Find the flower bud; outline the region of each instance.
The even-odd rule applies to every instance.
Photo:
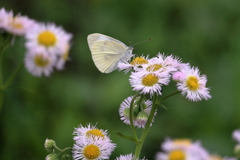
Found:
[[[47,156],[45,160],[59,160],[58,156],[56,155],[58,154],[53,153],[48,155]]]
[[[123,115],[129,118],[130,116],[130,108],[125,108],[123,112]]]
[[[145,111],[140,111],[137,116],[136,120],[147,121],[149,116],[148,115]]]
[[[71,156],[69,154],[65,154],[63,155],[62,155],[61,159],[66,160],[71,159]]]
[[[237,144],[234,148],[234,152],[236,155],[236,157],[240,158],[240,144]]]
[[[53,150],[56,144],[57,143],[53,140],[51,139],[47,139],[46,138],[45,143],[44,145],[46,150],[49,151],[49,152]]]
[[[172,76],[172,78],[173,80],[178,82],[182,82],[186,76],[185,77],[184,73],[180,72],[175,72]]]

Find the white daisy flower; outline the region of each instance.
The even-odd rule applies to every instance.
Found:
[[[48,53],[44,50],[38,48],[34,50],[32,50],[27,52],[25,56],[25,66],[27,70],[35,76],[37,76],[39,77],[43,75],[48,76],[52,73],[54,64],[55,64],[56,58],[56,56]]]
[[[156,74],[154,73],[150,73],[147,71],[142,70],[137,72],[132,72],[130,76],[130,83],[133,88],[134,91],[140,91],[141,94],[150,94],[151,97],[155,92],[158,96],[159,95],[163,94],[161,93],[162,85],[166,85],[169,83],[170,79],[170,75],[167,73],[160,73]]]
[[[26,16],[16,15],[18,16],[10,17],[9,17],[7,21],[7,25],[5,26],[5,30],[15,35],[16,35],[20,36],[25,34],[27,31],[33,27],[33,25],[36,25],[36,22],[33,22],[35,21],[30,19]]]
[[[164,142],[162,144],[162,146],[161,146],[164,151],[167,151],[179,149],[186,149],[192,146],[192,141],[189,139],[174,139],[166,138]]]
[[[204,75],[200,76],[199,70],[200,69],[196,68],[185,67],[181,72],[185,75],[186,75],[185,79],[181,82],[178,82],[177,85],[178,90],[181,91],[182,95],[187,97],[190,100],[194,101],[198,101],[202,99],[204,99],[206,100],[211,98],[211,96],[209,93],[209,88],[206,87],[207,77]]]
[[[109,141],[108,141],[101,139],[96,140],[88,139],[83,139],[80,141],[75,141],[76,143],[74,144],[72,154],[73,152],[73,159],[76,160],[96,160],[109,159],[110,155],[115,148],[117,146]]]
[[[1,8],[0,11],[0,30],[1,28],[5,29],[7,26],[9,18],[10,20],[13,16],[13,12],[11,11],[9,11],[9,12],[4,9],[6,8]]]
[[[189,66],[188,62],[186,65],[186,63],[182,63],[182,61],[179,57],[171,55],[168,56],[165,56],[164,60],[164,65],[167,67],[171,67],[173,72],[174,71],[177,70],[175,69],[182,70],[180,69],[187,67],[185,66]],[[160,53],[159,52],[158,57],[163,57],[164,57],[164,55]],[[161,59],[163,58],[159,58]]]
[[[133,160],[134,159],[134,155],[130,154],[126,154],[128,155],[120,155],[120,157],[118,157],[114,160]],[[137,158],[136,160],[148,160],[144,158],[142,159]]]
[[[237,141],[239,144],[240,142],[240,129],[236,130],[234,130],[232,134],[233,139]]]
[[[166,152],[167,153],[171,153],[173,155],[178,155],[177,153],[181,154],[183,153],[191,157],[194,156],[196,156],[202,160],[208,160],[209,155],[207,151],[202,147],[199,141],[193,142],[189,139],[173,139],[167,138],[162,144],[162,150]],[[171,151],[177,151],[176,153]]]
[[[149,66],[147,66],[146,70],[149,71],[157,73],[165,72],[170,73],[176,71],[177,71],[177,66],[178,66],[180,62],[171,55],[170,56],[166,56],[163,54],[160,53],[156,56],[158,57],[155,57],[149,60],[150,62]]]
[[[101,139],[111,141],[107,133],[107,130],[98,129],[96,126],[93,126],[90,124],[89,123],[87,127],[83,127],[81,124],[77,129],[76,127],[73,134],[77,136],[74,136],[74,140],[76,141],[80,140],[81,141],[83,139],[91,139],[96,140]]]
[[[148,55],[147,57],[141,56],[139,57],[135,57],[130,63],[126,62],[119,62],[118,64],[118,68],[121,72],[121,70],[125,70],[126,73],[132,69],[136,70],[137,69],[143,65],[144,64],[148,64]]]
[[[197,155],[188,150],[171,150],[173,151],[165,152],[158,152],[155,157],[155,160],[208,160],[206,159],[202,159],[201,155]]]
[[[48,24],[39,24],[34,26],[30,31],[26,33],[26,41],[27,41],[25,45],[28,50],[31,50],[35,48],[38,48],[45,49],[47,53],[48,52],[52,54],[56,54],[60,55],[64,53],[66,49],[66,44],[69,43],[70,40],[72,36],[64,31],[61,27],[58,27],[54,24],[50,23]]]
[[[140,97],[138,98],[136,98],[133,105],[133,122],[134,126],[138,127],[139,128],[145,128],[146,123],[148,119],[149,115],[151,111],[152,106],[152,102],[149,100],[147,100],[140,102]],[[126,124],[130,125],[130,108],[131,102],[133,97],[131,96],[130,96],[122,102],[119,109],[120,119]],[[155,116],[156,114],[158,112],[155,112]],[[139,103],[141,104],[138,104]],[[153,123],[153,120],[152,121]]]

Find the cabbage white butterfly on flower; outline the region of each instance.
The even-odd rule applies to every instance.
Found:
[[[87,39],[90,50],[92,54],[92,58],[94,62],[96,67],[103,73],[109,73],[117,69],[118,62],[122,62],[129,61],[132,56],[133,56],[132,52],[133,48],[132,46],[128,46],[123,43],[120,41],[111,37],[98,33],[94,33],[89,35],[88,35]]]

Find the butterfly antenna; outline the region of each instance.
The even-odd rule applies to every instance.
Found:
[[[129,40],[130,46],[133,46],[131,44],[131,40],[130,42]]]
[[[148,39],[148,40],[146,40],[136,43],[130,46],[134,46],[141,43],[146,42],[152,40],[152,39]],[[130,44],[132,44],[130,43]],[[131,42],[131,41],[130,41]]]

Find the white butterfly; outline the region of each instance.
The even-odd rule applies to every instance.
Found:
[[[129,46],[127,46],[123,43],[120,41],[108,36],[102,34],[96,33],[92,34],[89,34],[87,38],[88,44],[92,54],[92,58],[97,68],[103,73],[109,73],[117,69],[117,66],[119,62],[125,62],[130,60],[130,59],[133,55],[132,53],[133,47]]]

